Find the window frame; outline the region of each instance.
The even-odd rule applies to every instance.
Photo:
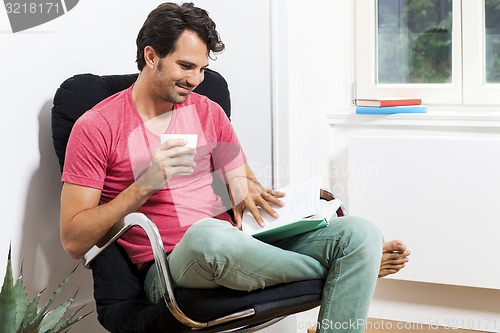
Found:
[[[462,0],[463,13],[467,13],[463,17],[464,52],[463,50],[464,64],[469,64],[463,68],[464,82],[464,91],[463,104],[470,105],[496,105],[500,104],[500,83],[486,83],[484,66],[485,62],[485,4],[484,0]],[[478,3],[482,4],[479,7]]]
[[[485,84],[485,51],[484,47],[485,29],[484,0],[452,0],[453,15],[452,48],[452,82],[448,84],[376,84],[376,71],[377,61],[376,42],[378,25],[376,21],[377,15],[377,1],[355,0],[355,45],[356,63],[355,68],[356,86],[354,98],[359,97],[408,97],[421,98],[424,104],[431,105],[500,105],[500,84]]]

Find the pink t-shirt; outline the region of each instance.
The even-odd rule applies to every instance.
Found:
[[[187,134],[198,134],[197,152],[195,156],[196,167],[191,175],[175,175],[164,188],[156,193],[138,210],[150,218],[157,226],[162,236],[166,252],[171,251],[180,240],[189,226],[205,217],[216,217],[230,222],[230,219],[220,197],[215,194],[212,186],[213,174],[231,170],[244,164],[246,159],[233,128],[221,107],[204,96],[192,92],[183,104],[175,106],[170,124],[164,133]],[[133,183],[148,167],[154,150],[160,145],[160,137],[149,130],[137,111],[131,95],[132,87],[107,98],[80,117],[74,125],[68,142],[62,181],[102,190],[101,203],[108,202]],[[130,229],[119,241],[135,264],[154,259],[146,234],[139,227]]]

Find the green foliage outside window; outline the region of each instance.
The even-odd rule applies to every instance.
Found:
[[[378,76],[377,80],[378,84],[391,83],[451,83],[452,65],[452,0],[378,0],[378,15],[377,56]],[[500,82],[500,0],[485,0],[486,62],[486,74],[487,82]]]
[[[485,9],[486,49],[486,83],[500,83],[500,0],[485,0]]]

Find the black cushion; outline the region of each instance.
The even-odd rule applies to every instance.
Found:
[[[222,316],[251,307],[273,303],[285,299],[290,299],[299,298],[305,296],[311,296],[310,300],[316,301],[318,305],[321,299],[323,280],[307,280],[268,287],[262,290],[258,290],[250,292],[239,291],[226,288],[208,289],[194,289],[176,288],[175,294],[180,307],[187,314],[191,317],[201,321],[209,321]]]

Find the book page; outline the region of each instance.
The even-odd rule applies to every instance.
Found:
[[[328,201],[324,200],[320,200],[320,208],[321,214],[325,219],[329,221],[332,217],[337,217],[337,210],[342,206],[342,202],[339,198],[335,198],[334,200]]]
[[[244,211],[242,222],[242,228],[244,232],[251,234],[275,228],[291,222],[297,221],[309,216],[320,213],[320,202],[319,198],[320,188],[320,178],[315,178],[310,180],[285,187],[279,190],[287,194],[281,200],[286,204],[282,207],[272,206],[280,216],[276,219],[265,212],[259,207],[260,212],[266,227],[261,227],[255,220],[249,211]]]

